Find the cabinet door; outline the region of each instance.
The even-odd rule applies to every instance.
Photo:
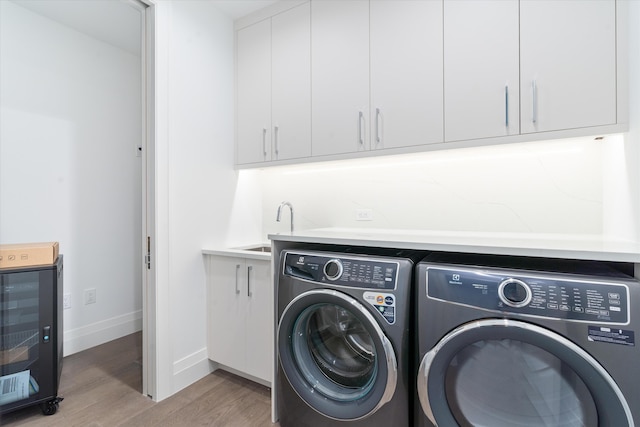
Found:
[[[390,148],[442,142],[443,137],[442,42],[442,1],[386,1],[370,1],[371,87],[371,103],[370,136],[372,149]]]
[[[245,260],[240,258],[210,256],[210,263],[208,293],[208,357],[214,361],[241,371],[246,370],[245,318],[247,306],[247,281]]]
[[[317,156],[355,152],[369,149],[366,120],[369,116],[369,2],[365,0],[328,0],[311,2],[312,42],[312,155]]]
[[[265,20],[237,32],[237,120],[236,163],[241,164],[253,163],[271,160],[271,24],[271,20]]]
[[[519,19],[518,0],[444,0],[444,105],[445,141],[451,141],[519,134]]]
[[[310,2],[302,5],[272,17],[272,46],[271,50],[272,60],[272,160],[278,160],[307,157],[311,156],[311,85],[310,30]]]
[[[266,261],[247,260],[246,274],[248,279],[247,296],[248,301],[246,318],[247,322],[246,329],[247,373],[267,381],[272,382],[275,325],[273,308],[274,302],[272,279],[270,262]]]
[[[521,133],[528,133],[611,124],[616,123],[616,5],[614,0],[520,0],[521,60]]]

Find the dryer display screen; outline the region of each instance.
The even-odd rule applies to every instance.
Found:
[[[606,323],[625,324],[629,322],[629,310],[628,287],[623,284],[580,280],[565,276],[514,274],[492,270],[454,269],[431,267],[427,268],[427,295],[431,298],[491,310],[578,321]]]

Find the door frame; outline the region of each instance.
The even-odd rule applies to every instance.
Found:
[[[156,320],[157,316],[156,258],[155,207],[155,192],[156,188],[155,177],[155,138],[156,116],[155,87],[156,59],[155,55],[156,41],[156,6],[152,0],[122,0],[140,12],[141,80],[141,105],[142,131],[140,143],[137,148],[142,156],[142,171],[141,175],[142,197],[141,201],[142,213],[141,257],[142,267],[141,281],[142,285],[142,394],[148,396],[154,401],[158,400],[157,335]]]

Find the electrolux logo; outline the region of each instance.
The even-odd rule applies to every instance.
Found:
[[[297,264],[302,265],[305,263],[305,257],[303,256],[299,256],[297,263]]]
[[[461,276],[459,273],[453,273],[451,276],[451,280],[449,280],[449,284],[454,285],[462,285]]]

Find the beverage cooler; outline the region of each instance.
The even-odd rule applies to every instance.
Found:
[[[33,405],[39,404],[44,415],[53,415],[57,410],[61,399],[57,396],[62,366],[63,330],[62,303],[63,281],[63,256],[59,255],[55,264],[26,267],[0,269],[0,414]]]

